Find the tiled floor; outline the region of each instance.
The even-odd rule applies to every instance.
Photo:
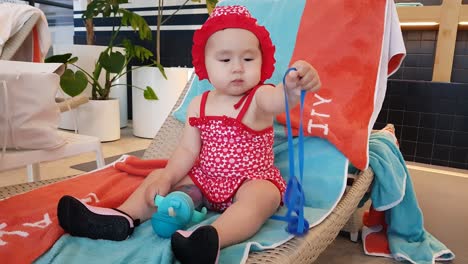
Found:
[[[41,179],[47,179],[67,176],[82,173],[82,171],[71,168],[74,165],[95,160],[95,153],[87,153],[76,156],[51,162],[40,163]],[[148,139],[144,139],[133,136],[132,131],[131,122],[128,127],[121,129],[121,139],[116,141],[103,143],[102,144],[104,158],[147,148],[152,140]],[[3,172],[0,172],[0,186],[4,186],[23,183],[27,181],[26,168],[20,168]]]
[[[439,263],[446,263],[457,264],[468,263],[468,253],[466,249],[468,245],[468,239],[465,232],[461,231],[466,229],[466,219],[468,219],[468,207],[465,206],[468,201],[468,171],[430,165],[408,162],[408,168],[417,198],[418,204],[423,214],[424,220],[424,228],[432,235],[444,244],[456,255],[455,260],[447,262],[436,262]],[[366,256],[363,251],[362,242],[356,243],[351,242],[347,236],[339,236],[320,256],[315,263],[337,264],[346,263],[375,264],[390,264],[403,263],[386,258]]]

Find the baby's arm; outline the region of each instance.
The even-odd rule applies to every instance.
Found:
[[[156,194],[164,195],[181,180],[184,178],[193,166],[198,157],[201,146],[200,134],[198,128],[192,127],[188,121],[189,117],[198,116],[198,112],[200,101],[200,97],[196,97],[191,102],[187,110],[187,120],[184,127],[180,141],[174,152],[172,154],[168,161],[167,165],[161,174],[162,179],[156,179],[153,183],[149,185],[146,191],[146,198],[148,203],[152,203]],[[164,188],[161,188],[163,184]]]
[[[286,91],[288,95],[288,102],[291,108],[297,104],[299,100],[301,90],[307,90],[305,91],[315,92],[320,89],[321,84],[319,76],[316,70],[307,62],[299,60],[294,63],[290,66],[297,69],[297,71],[290,71],[286,77]],[[259,89],[255,96],[255,101],[258,107],[258,108],[271,115],[276,115],[284,112],[285,108],[284,89],[282,82],[275,87],[265,85]]]
[[[170,174],[172,181],[172,186],[178,182],[184,177],[185,177],[190,170],[193,166],[195,162],[198,157],[201,146],[201,141],[199,129],[190,125],[189,122],[189,117],[198,116],[198,112],[200,103],[200,97],[196,97],[190,104],[187,111],[187,118],[181,138],[179,143],[176,149],[171,156],[166,167],[165,173]]]

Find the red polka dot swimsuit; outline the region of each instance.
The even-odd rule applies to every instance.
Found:
[[[200,117],[189,117],[189,124],[200,129],[202,144],[198,161],[188,174],[202,192],[208,202],[208,207],[213,210],[223,211],[232,204],[233,197],[241,185],[245,180],[260,179],[267,179],[277,186],[282,196],[286,188],[285,182],[281,176],[279,171],[274,165],[273,139],[274,139],[273,127],[269,127],[260,131],[253,130],[241,122],[259,85],[242,98],[235,106],[245,103],[236,118],[224,116],[205,116],[205,107],[209,91],[203,93],[200,105]]]

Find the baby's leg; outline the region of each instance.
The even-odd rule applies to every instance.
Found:
[[[135,219],[139,219],[143,222],[150,218],[157,209],[153,206],[149,206],[147,202],[145,202],[145,191],[148,185],[152,183],[157,177],[160,177],[163,170],[156,170],[146,177],[140,185],[135,190],[117,209],[125,212]]]
[[[133,233],[134,228],[142,221],[149,219],[156,210],[156,207],[148,205],[145,201],[144,193],[147,186],[161,175],[162,170],[158,170],[147,177],[144,180],[122,205],[115,209],[97,207],[84,204],[79,200],[70,196],[65,196],[60,199],[57,210],[60,226],[71,235],[85,237],[96,239],[123,240]],[[192,183],[190,178],[186,177],[177,184],[175,188],[179,186]]]
[[[249,238],[255,234],[269,217],[273,215],[279,207],[281,200],[281,196],[279,190],[272,182],[265,180],[251,180],[244,183],[239,189],[235,196],[235,202],[212,224],[218,232],[220,249],[243,241]]]
[[[269,181],[263,180],[251,180],[243,184],[238,191],[235,197],[235,202],[210,226],[203,226],[192,232],[184,231],[179,231],[174,234],[171,239],[171,246],[176,258],[182,263],[217,263],[219,255],[219,249],[244,241],[256,233],[267,219],[275,212],[280,204],[281,199],[279,191],[275,185]]]
[[[147,177],[127,199],[124,203],[117,208],[118,209],[125,212],[135,219],[139,219],[143,222],[149,219],[156,212],[156,208],[153,206],[149,206],[145,201],[145,193],[146,187],[158,177],[160,177],[163,170],[156,170]],[[172,188],[171,192],[172,191],[178,190],[181,186],[193,184],[192,180],[187,176],[186,176]]]

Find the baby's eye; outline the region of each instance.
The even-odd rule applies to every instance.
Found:
[[[219,61],[224,62],[228,62],[231,60],[229,59],[221,59]]]
[[[253,61],[255,59],[251,58],[246,58],[243,60],[248,61]]]

